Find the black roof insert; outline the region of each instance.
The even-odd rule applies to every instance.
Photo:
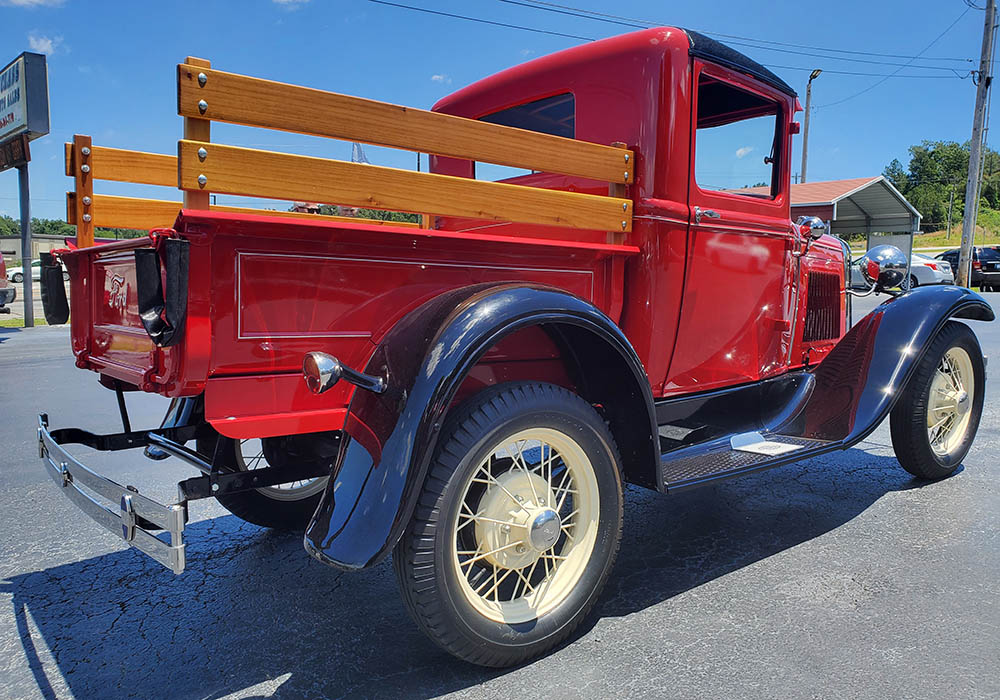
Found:
[[[786,82],[771,71],[750,58],[718,41],[696,31],[684,29],[689,38],[691,44],[690,55],[708,60],[750,75],[775,88],[793,97],[797,97],[797,93]]]

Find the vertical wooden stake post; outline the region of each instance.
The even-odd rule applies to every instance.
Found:
[[[626,185],[622,183],[609,183],[609,196],[617,198],[626,198]],[[609,231],[607,234],[607,243],[621,245],[624,241],[624,231]],[[623,168],[629,175],[626,179],[632,182],[634,175],[634,163],[626,161],[623,157]],[[627,144],[623,142],[613,142],[611,145],[616,148],[627,149]],[[632,216],[632,211],[622,212],[624,220]]]
[[[206,142],[211,142],[211,121],[207,119],[202,119],[190,117],[184,117],[184,139]],[[184,190],[183,207],[186,209],[201,209],[208,210],[210,206],[210,192],[208,188],[211,183],[207,183],[201,191]],[[188,56],[184,63],[195,68],[211,68],[211,62],[206,59]]]
[[[71,161],[75,186],[75,194],[74,203],[77,232],[77,246],[81,248],[94,246],[93,205],[93,180],[91,151],[92,141],[90,136],[74,135],[72,147],[72,157]]]

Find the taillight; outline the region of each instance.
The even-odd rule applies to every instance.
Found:
[[[980,261],[978,260],[973,260],[972,265],[972,269],[977,270],[981,270],[982,265]]]
[[[934,263],[926,262],[928,263],[924,263],[926,266],[933,270],[937,271],[938,269],[938,265]]]

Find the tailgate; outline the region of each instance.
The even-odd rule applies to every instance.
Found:
[[[190,311],[206,305],[207,301],[185,285],[187,296],[184,342],[168,347],[157,347],[144,327],[139,312],[139,293],[136,264],[136,251],[152,251],[162,260],[166,236],[145,236],[140,238],[75,250],[61,255],[70,274],[72,347],[78,367],[90,369],[140,388],[170,396],[193,395],[202,392],[207,371],[208,341],[207,324],[199,322]],[[172,282],[166,269],[161,269],[161,287],[168,291]],[[192,254],[189,258],[194,269],[205,263]]]

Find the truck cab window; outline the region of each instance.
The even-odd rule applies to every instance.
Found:
[[[780,155],[778,121],[779,107],[777,102],[740,89],[704,73],[699,78],[697,101],[697,129],[695,137],[695,180],[703,190],[723,190],[733,193],[770,199],[776,194],[777,170]]]
[[[563,93],[536,100],[512,107],[480,117],[480,121],[534,131],[567,138],[575,138],[575,99],[572,93]],[[518,176],[530,174],[528,170],[477,162],[475,168],[476,178],[494,181],[507,180]]]

